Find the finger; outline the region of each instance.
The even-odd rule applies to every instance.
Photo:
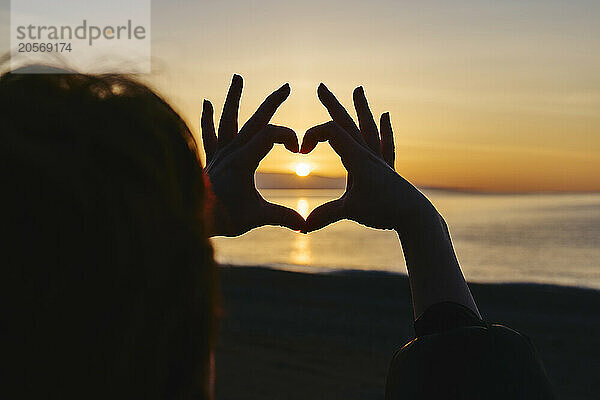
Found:
[[[255,167],[257,167],[260,162],[270,151],[273,147],[275,143],[282,144],[292,153],[299,153],[299,148],[298,139],[296,133],[290,128],[279,126],[269,124],[254,136],[247,145],[241,150],[245,159]]]
[[[286,100],[290,93],[290,85],[287,83],[267,97],[252,116],[244,125],[240,131],[240,135],[245,140],[249,140],[267,125],[279,106]]]
[[[322,83],[319,86],[317,91],[319,99],[328,111],[332,119],[351,135],[356,140],[361,144],[365,144],[365,142],[360,131],[353,120],[345,109],[329,89]]]
[[[221,148],[226,146],[238,132],[238,114],[239,106],[243,85],[243,80],[240,75],[234,74],[232,80],[224,105],[222,114],[220,119],[218,131],[218,144]]]
[[[360,130],[365,141],[369,148],[374,151],[376,155],[381,155],[381,147],[377,125],[370,110],[367,99],[365,95],[363,87],[361,85],[353,91],[353,99],[359,122]]]
[[[280,205],[269,203],[265,203],[264,224],[268,225],[283,226],[293,230],[300,231],[304,229],[305,221],[299,213],[289,208]]]
[[[383,113],[380,119],[381,141],[381,152],[386,163],[395,170],[395,147],[392,127],[389,112]]]
[[[346,218],[346,214],[344,210],[344,205],[343,200],[337,199],[324,204],[314,209],[307,218],[303,232],[306,233],[320,229],[330,224],[340,220]]]
[[[367,151],[350,136],[351,135],[333,121],[325,123],[311,128],[304,135],[300,152],[303,154],[308,154],[314,149],[319,142],[329,141],[331,146],[340,157],[344,165],[349,172],[354,169],[363,153],[362,152]]]
[[[201,120],[201,125],[203,145],[206,155],[206,164],[208,164],[214,155],[216,151],[217,145],[217,137],[215,131],[214,123],[213,114],[214,113],[212,104],[208,100],[204,100],[202,113]]]

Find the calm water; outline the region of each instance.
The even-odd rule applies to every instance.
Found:
[[[431,190],[425,192],[445,218],[450,228],[458,257],[468,280],[484,282],[537,282],[600,288],[600,194],[555,194],[499,195],[459,193]],[[341,221],[319,231],[306,235],[275,227],[259,228],[237,238],[216,238],[214,242],[218,261],[225,264],[262,265],[306,272],[320,272],[343,269],[378,270],[407,273],[397,235],[393,232],[373,230],[349,221]],[[319,204],[338,197],[343,191],[331,190],[271,190],[262,192],[267,199],[293,208],[305,216]]]

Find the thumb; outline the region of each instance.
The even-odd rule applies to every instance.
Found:
[[[322,228],[330,224],[340,220],[346,218],[344,207],[344,201],[341,199],[337,199],[324,204],[314,209],[307,218],[304,230],[302,231],[305,233],[311,232]]]
[[[293,230],[299,231],[304,229],[305,221],[303,217],[296,211],[280,205],[271,203],[266,203],[265,207],[266,207],[264,214],[264,224],[270,225],[283,226]]]

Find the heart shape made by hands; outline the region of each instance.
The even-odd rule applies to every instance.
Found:
[[[339,198],[343,194],[347,179],[345,175],[334,177],[320,175],[317,166],[324,164],[324,160],[332,159],[335,155],[330,148],[324,146],[308,154],[299,154],[289,157],[289,153],[283,154],[284,149],[274,149],[270,154],[266,156],[261,165],[268,171],[284,165],[289,165],[289,173],[281,172],[256,172],[255,177],[256,188],[264,198],[295,210],[306,220],[312,210],[325,202]],[[329,165],[331,161],[326,161]]]
[[[359,121],[360,129],[332,93],[322,83],[317,90],[318,96],[333,120],[309,129],[304,135],[300,146],[295,132],[289,128],[268,124],[278,107],[286,100],[290,93],[290,85],[286,84],[268,96],[244,126],[238,131],[238,112],[242,89],[242,77],[234,75],[225,103],[218,128],[218,137],[214,125],[212,104],[205,99],[201,121],[203,142],[207,158],[206,170],[215,196],[215,202],[211,208],[209,225],[211,233],[229,236],[236,236],[262,225],[279,225],[306,233],[323,227],[338,220],[348,218],[372,227],[382,227],[390,224],[384,212],[375,208],[371,216],[365,215],[365,204],[373,201],[373,182],[380,181],[376,197],[382,200],[379,208],[387,208],[391,206],[388,199],[394,197],[382,193],[387,190],[385,182],[396,183],[398,176],[393,170],[393,136],[388,112],[381,116],[381,135],[371,113],[362,86],[354,90],[354,101]],[[261,160],[271,151],[276,143],[282,144],[293,153],[309,154],[322,141],[328,141],[332,148],[340,157],[344,166],[349,171],[345,193],[340,198],[320,205],[305,218],[293,209],[266,201],[258,191],[255,184],[255,173]]]

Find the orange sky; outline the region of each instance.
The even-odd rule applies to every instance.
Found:
[[[153,74],[146,78],[166,96],[184,116],[197,135],[202,99],[212,100],[218,117],[232,73],[240,73],[246,78],[240,118],[245,120],[269,92],[289,81],[293,92],[273,121],[290,126],[301,135],[307,128],[329,119],[316,97],[316,87],[322,80],[350,110],[352,89],[362,83],[375,113],[390,112],[396,136],[397,170],[415,184],[497,191],[600,191],[600,8],[600,2],[584,0],[480,1],[469,0],[408,2],[387,0],[280,1],[266,0],[177,1],[153,1],[152,32]],[[315,174],[337,176],[345,174],[337,156],[324,143],[302,160],[311,163]],[[261,164],[262,171],[291,172],[300,158],[278,147]]]

